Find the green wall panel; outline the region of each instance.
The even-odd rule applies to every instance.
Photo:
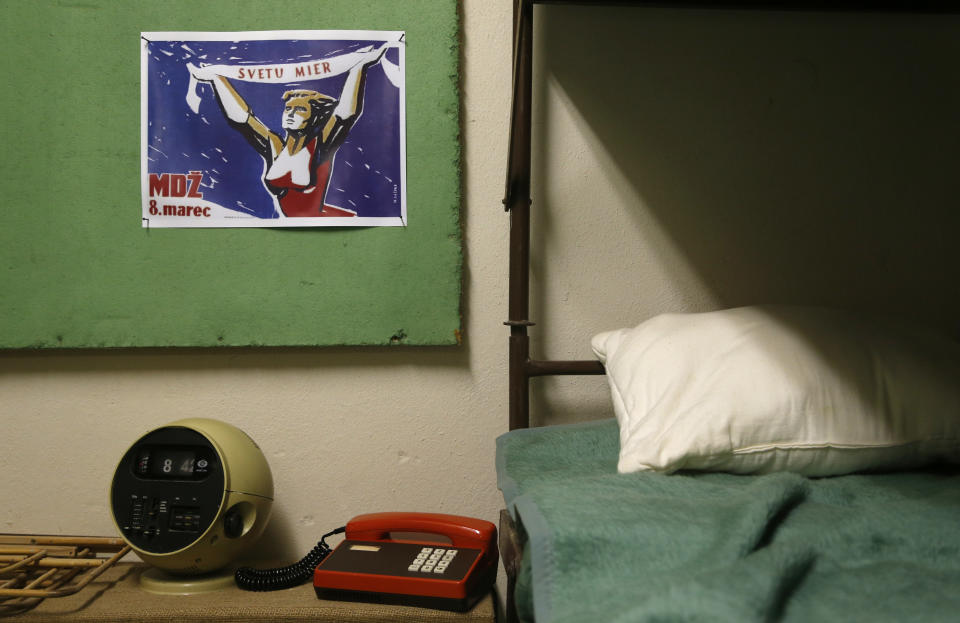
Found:
[[[0,173],[3,219],[0,228],[0,348],[47,348],[267,345],[454,344],[459,343],[462,262],[458,77],[459,29],[456,0],[322,0],[294,3],[234,0],[140,2],[85,0],[81,2],[5,1],[1,48],[7,75],[0,97],[4,114],[0,129],[7,150]],[[140,220],[140,32],[147,31],[406,30],[407,227],[296,229],[143,229]]]

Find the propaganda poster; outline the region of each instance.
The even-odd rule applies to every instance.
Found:
[[[146,32],[141,34],[141,155],[142,219],[144,227],[271,227],[402,226],[406,225],[404,32],[388,31],[279,31],[275,32]]]

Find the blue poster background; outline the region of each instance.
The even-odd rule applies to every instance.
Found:
[[[184,173],[203,170],[203,197],[225,208],[264,219],[279,218],[275,202],[262,180],[265,169],[263,158],[226,122],[209,84],[200,83],[197,91],[201,98],[199,113],[192,112],[185,101],[191,76],[185,64],[259,65],[317,60],[383,44],[383,40],[289,40],[183,41],[147,41],[147,173]],[[391,84],[379,64],[368,70],[362,113],[335,156],[325,203],[355,211],[359,217],[402,217],[401,119],[400,110],[401,90]],[[316,80],[302,80],[280,85],[231,80],[232,85],[264,124],[283,137],[281,126],[282,94],[292,88],[306,88],[339,98],[346,75]],[[395,64],[400,64],[399,49],[389,48],[385,57]]]

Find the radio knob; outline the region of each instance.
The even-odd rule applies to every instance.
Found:
[[[235,506],[230,509],[228,509],[224,516],[224,533],[229,538],[236,538],[242,535],[243,529],[243,520],[241,515],[236,506]]]

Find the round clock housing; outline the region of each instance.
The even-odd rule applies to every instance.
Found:
[[[123,538],[145,562],[173,574],[192,575],[207,573],[223,568],[260,537],[269,518],[273,500],[272,476],[266,458],[253,440],[238,428],[214,419],[192,418],[177,421],[149,432],[133,443],[119,462],[112,481],[110,500],[114,521]]]

